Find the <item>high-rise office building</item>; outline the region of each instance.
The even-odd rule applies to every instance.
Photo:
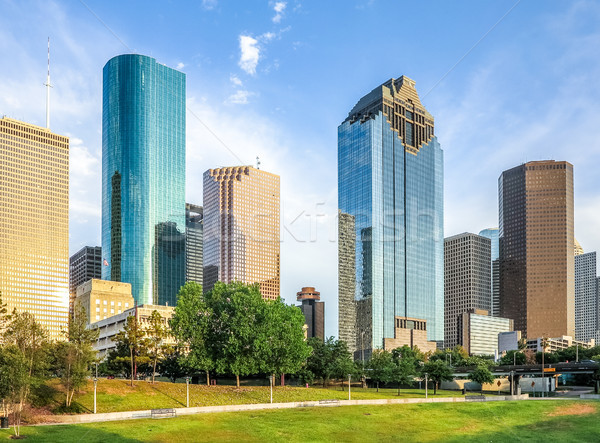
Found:
[[[499,228],[488,228],[479,232],[479,236],[488,237],[491,241],[491,271],[492,275],[491,282],[491,308],[489,312],[491,316],[500,316],[500,291],[499,274],[500,270],[499,251]]]
[[[596,252],[589,252],[575,256],[575,340],[588,341],[596,338],[596,334],[600,327],[598,323],[599,304],[598,293]]]
[[[340,229],[340,248],[354,245],[352,261],[340,254],[339,274],[340,337],[350,334],[350,348],[369,355],[372,349],[384,347],[384,339],[395,339],[397,318],[426,320],[428,339],[441,342],[443,338],[443,152],[434,134],[434,119],[421,103],[413,80],[403,76],[398,79],[391,79],[361,98],[338,128],[338,191],[339,209],[344,218],[345,229]],[[354,262],[353,283],[348,280],[348,266]],[[353,225],[353,241],[348,240],[347,229]],[[351,299],[356,309],[345,306]]]
[[[102,255],[102,251],[100,246],[93,247],[89,246],[85,246],[69,258],[69,287],[70,297],[69,308],[71,315],[73,311],[73,303],[77,295],[77,287],[92,279],[101,279]]]
[[[249,166],[238,167],[226,167],[205,171],[203,179],[204,228],[203,261],[204,259],[203,291],[210,291],[217,281],[228,283],[235,281],[246,283],[259,283],[263,298],[276,299],[280,296],[280,179],[277,175]]]
[[[158,63],[152,57],[134,54],[116,56],[107,62],[103,71],[103,114],[102,253],[109,266],[102,266],[102,279],[131,283],[132,295],[138,304],[175,304],[178,291],[185,281],[185,160],[186,98],[185,74]]]
[[[3,117],[0,121],[0,291],[9,311],[30,312],[47,331],[50,339],[64,339],[62,331],[67,329],[69,304],[69,249],[68,226],[69,188],[69,139],[38,126]]]
[[[300,308],[305,318],[305,323],[307,326],[307,338],[316,337],[324,340],[325,336],[324,309],[324,303],[320,301],[320,293],[313,287],[303,287],[301,291],[297,293],[297,300],[301,302]]]
[[[491,239],[471,233],[464,233],[449,237],[444,240],[444,332],[444,346],[449,349],[461,343],[462,331],[459,320],[464,312],[486,310],[486,315],[490,311],[492,299],[491,294]]]
[[[186,203],[186,220],[185,255],[186,281],[193,281],[203,285],[203,210],[202,206]]]
[[[526,338],[571,336],[575,334],[573,202],[573,166],[568,162],[550,160],[529,162],[503,172],[499,179],[500,263],[500,312],[502,317],[513,319],[515,330],[521,330]]]

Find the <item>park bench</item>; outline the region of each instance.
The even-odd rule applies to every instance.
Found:
[[[163,408],[161,409],[152,409],[151,412],[151,417],[154,418],[161,418],[172,417],[176,416],[176,412],[175,409],[171,408]]]
[[[479,395],[466,395],[465,397],[465,401],[485,401],[485,395],[481,394],[477,394]]]

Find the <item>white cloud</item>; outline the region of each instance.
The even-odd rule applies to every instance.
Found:
[[[275,23],[279,23],[283,17],[285,8],[286,8],[287,2],[279,1],[281,2],[276,2],[273,8],[276,14],[271,20]]]
[[[217,0],[202,0],[202,7],[206,10],[210,10],[214,9],[217,5],[218,4]]]
[[[233,94],[229,96],[225,103],[228,104],[248,104],[249,102],[248,98],[256,94],[255,93],[245,90],[238,90]]]
[[[186,65],[182,62],[179,62],[176,67],[177,70],[182,70],[185,66]]]
[[[247,73],[253,75],[256,73],[256,69],[260,56],[260,49],[258,45],[258,40],[250,36],[244,35],[240,35],[239,40],[240,49],[241,53],[238,65]]]
[[[231,74],[230,76],[230,80],[233,85],[236,86],[240,87],[242,86],[242,82],[235,74]]]

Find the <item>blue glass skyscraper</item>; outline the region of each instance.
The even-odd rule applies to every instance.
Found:
[[[131,283],[133,296],[138,304],[175,304],[177,293],[185,281],[185,165],[186,91],[185,74],[158,63],[152,57],[134,54],[116,56],[107,62],[103,70],[103,92],[102,225],[103,279]]]
[[[434,134],[434,120],[421,103],[412,80],[404,76],[397,79],[391,79],[362,98],[338,128],[338,193],[340,216],[339,243],[340,252],[339,319],[340,339],[345,340],[358,357],[370,354],[371,349],[384,348],[384,339],[395,338],[396,317],[427,320],[427,340],[440,341],[444,340],[443,221],[443,152]]]
[[[500,268],[499,253],[499,228],[488,228],[479,232],[479,235],[491,239],[492,280],[491,278],[492,287],[492,297],[490,315],[495,316],[499,316],[500,304],[500,295],[499,272]]]

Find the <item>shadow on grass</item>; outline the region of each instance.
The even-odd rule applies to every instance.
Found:
[[[164,391],[160,390],[157,386],[150,384],[151,389],[152,389],[161,394],[169,398],[177,403],[183,407],[187,406],[186,405],[176,398],[170,395]]]
[[[79,425],[59,425],[55,426],[21,427],[21,435],[26,442],[75,442],[98,443],[111,442],[136,443],[142,441],[137,439],[126,437],[121,434],[102,429],[81,426]],[[0,440],[10,441],[9,437],[13,433],[1,429],[0,434]],[[150,431],[147,438],[152,439]]]

